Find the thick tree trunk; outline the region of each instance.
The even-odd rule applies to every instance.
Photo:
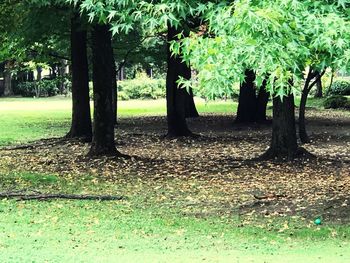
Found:
[[[87,34],[86,30],[81,29],[80,18],[79,14],[75,14],[71,22],[71,47],[72,91],[72,119],[70,131],[68,132],[67,137],[74,138],[82,138],[87,141],[91,141],[92,137],[92,128],[90,108],[89,85],[88,58],[87,60]]]
[[[258,122],[266,122],[267,120],[266,112],[267,108],[267,104],[269,99],[270,94],[266,91],[266,81],[264,81],[263,85],[260,87],[257,99],[256,106],[255,121]]]
[[[264,159],[272,159],[274,158],[291,160],[298,156],[299,150],[297,143],[296,129],[295,124],[294,102],[294,98],[292,94],[284,97],[282,101],[280,97],[275,97],[273,100],[273,123],[272,138],[270,147],[266,153],[260,158]]]
[[[186,89],[179,87],[177,82],[181,76],[186,79],[190,79],[191,75],[191,71],[187,65],[181,61],[181,58],[172,55],[170,49],[170,41],[175,40],[177,35],[180,32],[168,24],[168,34],[167,38],[168,42],[167,47],[167,59],[168,65],[166,81],[166,91],[167,107],[168,137],[191,136],[192,134],[187,125],[186,118],[191,113],[193,113],[194,102],[189,99],[190,96],[186,90]]]
[[[93,140],[89,154],[90,156],[113,155],[119,155],[119,153],[116,149],[114,138],[114,130],[115,116],[113,106],[112,90],[115,88],[115,81],[114,60],[113,51],[111,43],[111,33],[108,26],[95,24],[93,27],[92,36],[92,51],[93,73],[94,110]]]
[[[254,71],[250,70],[246,70],[245,75],[245,79],[243,83],[241,84],[240,89],[239,102],[237,112],[237,116],[235,122],[238,123],[242,123],[255,122],[256,112],[256,102],[257,102],[255,85],[254,83],[255,79],[255,75]]]

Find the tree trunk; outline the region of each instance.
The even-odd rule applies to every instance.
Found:
[[[41,81],[42,77],[42,69],[39,65],[36,69],[37,69],[37,76],[36,81]]]
[[[193,91],[191,87],[188,92],[186,89],[186,93],[185,95],[186,99],[185,104],[185,117],[188,118],[195,118],[199,117],[199,114],[196,108],[194,100]]]
[[[264,159],[273,159],[275,158],[292,160],[298,155],[299,151],[297,143],[296,129],[295,125],[294,100],[293,94],[283,97],[282,101],[280,97],[274,97],[273,102],[273,121],[272,138],[270,147],[266,153],[260,158]]]
[[[322,98],[323,96],[322,78],[321,77],[319,72],[316,77],[318,78],[316,84],[316,92],[314,97],[317,98]]]
[[[167,38],[168,42],[167,47],[167,61],[168,65],[166,81],[166,93],[167,107],[168,137],[191,136],[192,134],[187,125],[186,118],[186,111],[188,116],[194,111],[190,112],[190,109],[193,110],[194,102],[189,99],[189,95],[186,89],[179,87],[177,82],[181,76],[186,79],[190,79],[191,75],[191,71],[187,65],[177,56],[172,56],[170,49],[170,41],[175,40],[180,30],[176,30],[173,26],[168,25],[168,33]]]
[[[311,79],[311,71],[310,74],[308,76],[305,81],[304,87],[302,91],[299,109],[299,116],[298,125],[299,133],[299,137],[302,143],[309,143],[310,141],[306,131],[305,117],[306,105],[307,99],[309,92],[309,87]]]
[[[12,74],[10,70],[10,64],[9,62],[5,64],[4,79],[4,97],[13,95],[12,78]]]
[[[114,117],[113,116],[114,121],[114,125],[118,124],[117,123],[117,104],[118,98],[117,81],[117,75],[115,61],[113,56],[113,67],[112,69],[114,73],[113,78],[112,98],[112,105]]]
[[[266,90],[266,81],[264,81],[261,87],[260,87],[258,95],[256,104],[255,121],[258,122],[266,122],[267,120],[266,113],[267,105],[269,98],[270,94]]]
[[[96,24],[93,26],[92,37],[92,51],[93,73],[94,110],[93,140],[89,154],[91,156],[114,155],[121,155],[116,149],[114,138],[114,130],[115,116],[113,106],[112,90],[115,88],[115,81],[114,58],[111,40],[111,33],[107,25],[102,25]]]
[[[254,71],[250,70],[246,70],[245,73],[245,79],[243,83],[241,84],[240,89],[239,102],[237,112],[237,116],[235,121],[236,123],[240,123],[255,122],[256,112],[256,101],[257,103],[256,95],[256,91],[254,82],[255,80],[255,75]]]
[[[72,75],[72,118],[71,127],[67,137],[74,138],[82,138],[87,141],[91,141],[92,137],[92,128],[90,108],[89,83],[88,61],[87,56],[87,34],[86,30],[81,29],[80,16],[79,14],[74,14],[71,23],[71,63]]]

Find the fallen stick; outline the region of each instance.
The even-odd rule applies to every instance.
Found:
[[[61,199],[80,200],[90,200],[109,201],[126,199],[122,196],[98,195],[86,195],[64,194],[28,194],[14,193],[10,192],[12,193],[0,193],[0,199],[9,198],[16,198],[17,201],[28,200],[40,200],[57,199]]]
[[[273,199],[284,198],[288,196],[284,194],[267,194],[269,195],[260,196],[254,195],[254,198],[258,200]]]

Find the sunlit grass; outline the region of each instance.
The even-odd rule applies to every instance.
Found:
[[[4,145],[35,140],[43,138],[58,137],[65,135],[68,132],[71,118],[71,99],[63,97],[55,97],[53,98],[41,98],[37,99],[29,98],[0,98],[0,145]],[[162,100],[138,100],[122,101],[118,102],[118,114],[120,118],[139,116],[165,116],[166,112],[166,103],[164,99]],[[204,113],[234,113],[237,107],[237,103],[230,101],[219,101],[206,103],[203,99],[196,99],[196,104],[199,112]]]

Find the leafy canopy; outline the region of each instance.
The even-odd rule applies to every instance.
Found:
[[[291,92],[298,92],[297,85],[303,79],[305,68],[310,66],[319,69],[330,67],[334,69],[349,68],[350,54],[350,35],[349,12],[346,8],[350,1],[302,1],[294,0],[256,1],[238,0],[229,5],[212,6],[206,10],[205,16],[209,31],[205,34],[194,34],[181,42],[173,43],[174,50],[181,50],[184,60],[191,61],[192,66],[197,69],[200,86],[204,89],[208,96],[228,94],[232,94],[232,86],[234,82],[243,82],[245,69],[254,69],[257,75],[256,82],[257,86],[261,86],[263,80],[267,79],[267,89],[273,94],[281,97]],[[289,84],[292,78],[295,84],[292,88]]]

